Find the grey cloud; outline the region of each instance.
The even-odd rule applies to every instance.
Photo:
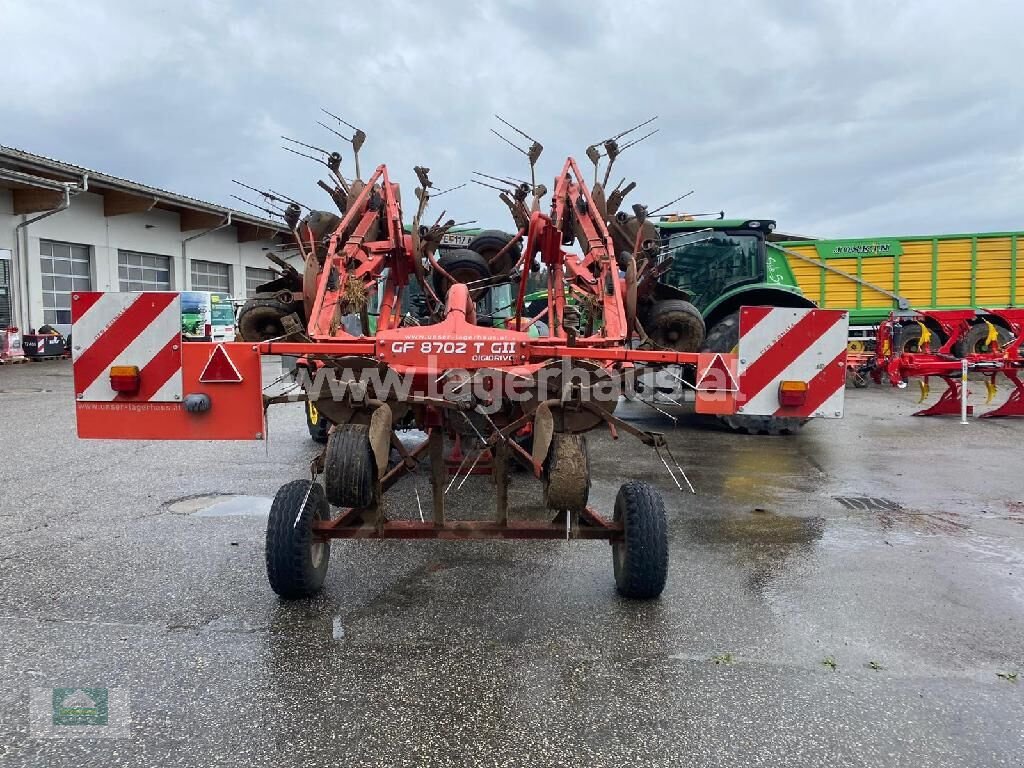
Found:
[[[227,204],[233,177],[268,185],[313,204],[328,204],[315,186],[316,166],[279,150],[281,133],[326,147],[334,138],[314,123],[323,105],[368,131],[363,168],[387,161],[393,176],[411,188],[413,164],[429,165],[440,186],[466,181],[473,170],[524,176],[523,158],[489,134],[497,111],[546,144],[538,175],[548,183],[569,152],[582,159],[585,145],[657,113],[661,133],[624,155],[617,170],[638,180],[637,200],[658,205],[693,187],[690,208],[777,219],[784,230],[825,235],[885,234],[1019,228],[1024,99],[1016,82],[1023,11],[1013,4],[928,3],[804,2],[717,4],[688,8],[678,3],[547,2],[407,3],[180,3],[173,6],[110,2],[74,5],[0,0],[9,67],[0,89],[5,109],[0,142]],[[492,226],[508,226],[507,213],[488,189],[470,186],[443,199],[451,214]]]

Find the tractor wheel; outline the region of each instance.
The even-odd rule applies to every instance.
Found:
[[[284,317],[293,313],[294,309],[274,298],[260,298],[256,297],[246,301],[239,313],[237,323],[240,337],[243,341],[252,342],[261,342],[280,337],[286,334],[282,321]]]
[[[893,339],[893,354],[897,356],[904,353],[916,353],[925,351],[936,352],[942,347],[942,339],[932,330],[930,340],[927,344],[928,350],[921,349],[922,330],[920,325],[915,322],[904,325],[895,331]]]
[[[644,330],[658,347],[679,352],[693,352],[698,350],[705,337],[705,324],[699,311],[690,302],[679,300],[663,300],[655,303],[649,312]]]
[[[510,242],[516,235],[496,230],[485,230],[471,240],[467,248],[479,254],[488,262]],[[490,266],[490,271],[496,274],[504,274],[510,271],[518,262],[521,256],[521,246],[517,243],[508,249],[499,261]]]
[[[983,322],[972,326],[959,342],[952,347],[952,353],[957,357],[961,358],[971,354],[985,354],[992,351],[992,347],[985,343],[989,333],[987,324]],[[997,337],[997,342],[1000,348],[1003,348],[1012,341],[1013,337],[1009,331],[999,326],[995,326]]]
[[[376,500],[377,465],[369,440],[369,427],[365,425],[346,424],[335,426],[328,439],[325,458],[324,479],[327,500],[334,506],[360,509],[371,508]]]
[[[796,434],[805,423],[805,418],[731,414],[717,417],[718,421],[731,431],[755,435],[771,435]],[[700,351],[715,352],[733,352],[738,348],[739,338],[739,311],[727,316],[714,325],[708,333]]]
[[[613,563],[616,586],[620,595],[633,599],[650,599],[660,596],[666,583],[668,568],[668,543],[667,522],[662,496],[650,485],[640,481],[630,481],[620,487],[614,507],[614,520],[623,524],[623,540],[613,543]]]
[[[484,256],[474,251],[467,249],[454,249],[441,256],[438,263],[447,272],[459,283],[474,283],[491,277],[491,271]],[[433,278],[434,288],[440,298],[444,299],[450,286],[449,281],[441,274],[435,271]],[[488,288],[470,286],[470,293],[474,301],[479,301],[486,295]]]
[[[544,466],[543,479],[544,502],[549,509],[581,512],[586,507],[590,488],[590,475],[589,458],[585,435],[579,434],[554,433]]]
[[[296,480],[286,484],[279,489],[273,501],[269,515],[266,537],[265,556],[268,578],[273,591],[284,599],[298,599],[312,596],[321,589],[328,569],[330,546],[329,541],[314,541],[312,530],[313,520],[330,520],[330,511],[321,485],[309,480]]]
[[[307,426],[310,437],[315,442],[321,444],[327,444],[331,423],[319,412],[314,403],[307,401],[305,410]]]

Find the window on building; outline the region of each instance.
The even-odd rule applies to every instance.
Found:
[[[41,240],[40,249],[42,284],[43,314],[44,323],[54,326],[63,333],[69,331],[71,322],[71,296],[74,291],[88,291],[92,290],[89,246]]]
[[[255,295],[257,287],[273,280],[277,277],[276,273],[270,269],[246,267],[246,293],[247,297],[251,297]]]
[[[230,293],[230,265],[208,261],[192,260],[191,265],[191,276],[192,290],[201,291],[213,291]]]
[[[119,283],[121,291],[165,291],[171,289],[171,280],[170,276],[171,262],[170,257],[161,255],[149,254],[123,250],[118,250],[118,261]]]

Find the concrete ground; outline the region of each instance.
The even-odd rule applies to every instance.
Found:
[[[300,476],[313,453],[299,404],[271,409],[269,443],[194,444],[89,442],[76,439],[68,362],[0,367],[0,766],[487,765],[1021,766],[1024,759],[1024,659],[1024,422],[911,418],[912,393],[878,388],[849,391],[845,420],[812,424],[797,438],[746,437],[680,426],[669,437],[698,494],[677,492],[656,456],[633,439],[592,438],[593,504],[607,511],[625,478],[646,478],[663,490],[670,521],[671,555],[669,585],[659,601],[635,604],[615,595],[609,546],[601,543],[336,542],[325,589],[314,601],[280,602],[267,585],[262,555],[266,509],[279,484]],[[47,701],[54,686],[110,688],[128,699],[132,718],[125,739],[46,739],[29,728],[32,690]],[[416,492],[427,503],[430,488],[423,476],[403,481],[390,495],[392,515],[416,516]],[[493,504],[488,480],[474,478],[453,495],[453,505],[483,516]],[[537,507],[540,485],[516,474],[511,501],[520,509]],[[661,416],[637,403],[620,412],[646,428],[672,429]],[[256,498],[199,498],[219,494]]]

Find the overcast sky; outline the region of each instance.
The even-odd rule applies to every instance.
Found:
[[[660,133],[622,155],[616,170],[639,182],[631,201],[657,206],[693,188],[686,209],[776,219],[781,230],[825,237],[1019,229],[1024,227],[1024,90],[1021,83],[1024,4],[1009,2],[889,2],[810,0],[705,3],[516,1],[267,3],[259,2],[56,2],[0,0],[0,27],[4,42],[0,98],[0,143],[231,206],[232,177],[273,188],[327,209],[331,201],[316,187],[317,165],[280,150],[281,133],[329,148],[333,137],[315,123],[321,105],[359,126],[370,135],[362,155],[364,170],[385,161],[412,203],[413,164],[427,165],[440,187],[465,182],[473,170],[524,176],[526,161],[488,132],[499,112],[545,144],[538,178],[548,185],[570,152],[582,160],[585,146],[656,114]],[[510,217],[489,189],[470,185],[439,200],[456,217],[508,229]]]

